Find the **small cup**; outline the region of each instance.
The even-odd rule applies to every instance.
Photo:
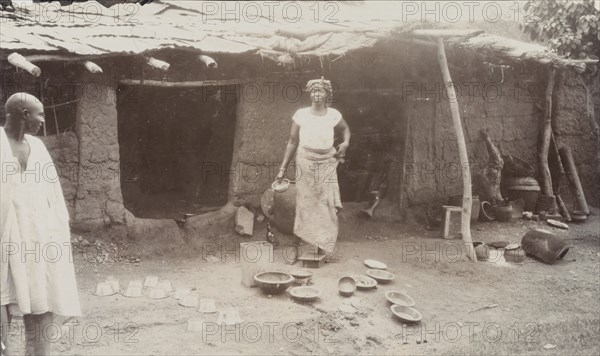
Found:
[[[143,287],[157,287],[159,282],[159,277],[155,276],[147,276],[144,281]]]
[[[120,284],[119,280],[112,276],[108,276],[110,277],[107,277],[105,282],[111,285],[112,288],[115,292],[120,290]]]
[[[124,295],[127,297],[132,298],[138,298],[143,296],[143,288],[136,285],[131,285],[131,282],[130,284],[126,290]]]

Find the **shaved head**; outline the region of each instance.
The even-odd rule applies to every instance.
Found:
[[[5,104],[5,111],[7,115],[7,120],[15,119],[19,117],[22,113],[23,109],[28,109],[30,110],[38,106],[44,107],[43,106],[40,100],[34,96],[27,93],[22,92],[13,94],[9,97]],[[18,117],[13,117],[16,115]]]
[[[33,95],[22,92],[13,94],[9,97],[5,104],[6,121],[7,125],[11,125],[21,123],[25,124],[27,133],[36,133],[44,122],[44,107],[41,101]]]

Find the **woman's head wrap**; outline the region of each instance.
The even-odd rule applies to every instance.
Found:
[[[329,95],[333,94],[332,93],[332,88],[331,81],[323,79],[325,78],[323,77],[319,78],[321,79],[316,79],[308,81],[306,87],[306,92],[310,92],[315,89],[323,89],[328,92]]]

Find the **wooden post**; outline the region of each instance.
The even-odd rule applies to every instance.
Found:
[[[470,228],[471,212],[472,204],[471,177],[467,151],[462,126],[457,98],[448,67],[444,46],[443,38],[437,37],[438,53],[438,59],[449,99],[453,122],[458,142],[459,156],[462,170],[463,188],[462,216],[461,231],[461,236],[466,247],[468,256],[475,263],[477,260],[472,242]]]
[[[540,145],[538,153],[538,158],[540,166],[541,189],[543,195],[550,197],[554,195],[551,176],[548,161],[548,156],[552,131],[551,123],[552,111],[552,98],[555,76],[555,71],[552,67],[548,72],[548,80],[545,95],[545,102],[544,115],[540,135]]]
[[[565,146],[560,146],[559,151],[566,173],[566,175],[569,181],[571,190],[577,201],[578,205],[578,212],[581,212],[586,215],[590,215],[590,211],[586,201],[584,192],[580,181],[575,163],[573,156],[569,147]]]

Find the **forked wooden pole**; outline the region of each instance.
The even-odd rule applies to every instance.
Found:
[[[470,227],[472,204],[471,179],[468,157],[462,126],[457,98],[450,74],[444,47],[444,42],[442,37],[437,37],[438,53],[438,59],[442,73],[449,100],[453,122],[457,138],[460,162],[462,171],[463,189],[462,215],[461,232],[462,238],[466,248],[467,254],[471,261],[476,262],[477,260],[472,242]]]

